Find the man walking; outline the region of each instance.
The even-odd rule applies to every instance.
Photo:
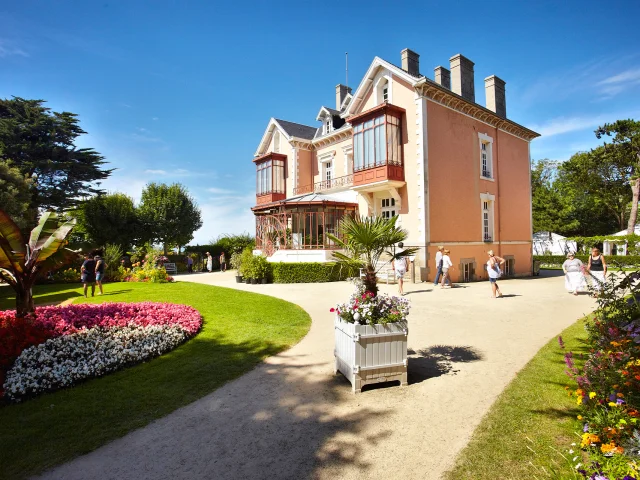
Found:
[[[438,250],[436,254],[435,260],[437,271],[436,270],[436,275],[434,281],[434,286],[438,286],[440,278],[443,272],[442,273],[443,261],[443,254],[444,246],[438,246]]]
[[[226,259],[224,251],[222,251],[220,257],[219,256],[220,268],[221,272],[225,272],[226,270]]]

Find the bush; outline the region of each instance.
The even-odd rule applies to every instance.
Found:
[[[335,263],[304,262],[298,263],[284,263],[271,263],[271,267],[274,283],[313,283],[337,281],[344,280],[350,277],[359,276],[358,268],[342,266]]]
[[[257,278],[253,276],[253,258],[254,256],[251,248],[247,248],[242,252],[240,260],[241,260],[240,265],[239,274],[246,278],[250,279]]]
[[[617,265],[624,267],[640,267],[640,255],[631,255],[621,256],[612,255],[605,257],[608,265],[612,266]],[[542,265],[551,266],[561,266],[567,258],[566,255],[534,255],[533,260],[540,261]],[[576,254],[576,258],[580,259],[585,265],[588,263],[589,254]]]
[[[81,280],[81,275],[79,270],[71,268],[68,268],[64,270],[58,270],[52,274],[49,280],[54,283],[79,283]]]
[[[258,280],[267,279],[271,278],[271,264],[268,262],[266,257],[262,255],[253,256],[252,263],[252,270],[253,278]]]
[[[242,263],[242,252],[236,252],[231,255],[230,261],[231,267],[231,268],[239,271],[241,267]]]

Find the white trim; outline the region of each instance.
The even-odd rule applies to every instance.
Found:
[[[495,197],[494,195],[487,192],[488,193],[481,193],[480,196],[481,201],[487,200],[492,202],[495,201]]]
[[[484,219],[485,214],[484,203],[486,202],[488,207],[487,211],[487,234],[490,239],[490,243],[495,241],[495,196],[491,194],[487,193],[480,193],[480,202],[481,210],[480,208],[481,218],[481,237],[484,241],[485,237],[485,224],[484,226],[485,218]],[[485,242],[489,244],[489,241]]]
[[[414,99],[416,107],[416,153],[417,157],[416,182],[416,186],[418,229],[420,244],[426,246],[428,244],[430,235],[429,214],[428,171],[428,139],[427,116],[427,108],[426,97],[416,94]],[[423,266],[427,267],[428,261],[425,255]]]
[[[318,162],[323,163],[332,161],[335,156],[336,152],[335,150],[331,150],[333,151],[326,152],[320,155],[318,155]]]
[[[327,116],[325,115],[328,115],[332,117],[334,115],[324,106],[322,106],[316,118],[317,121],[323,121],[321,120]],[[324,115],[323,113],[324,111]]]
[[[393,82],[391,72],[384,70],[377,75],[374,80],[374,87],[373,91],[374,97],[374,104],[377,105],[384,103],[383,92],[383,88],[386,84],[387,90],[387,103],[392,103],[393,95],[393,87],[392,89]]]
[[[296,189],[298,186],[298,148],[293,147],[292,150],[292,159],[293,185],[293,189]]]
[[[480,178],[484,180],[495,181],[494,168],[494,159],[493,138],[486,134],[478,132],[479,157],[480,165]],[[489,177],[483,176],[482,163],[482,155],[483,151],[482,148],[483,144],[489,145],[485,151],[487,156],[487,165],[488,169]]]
[[[414,88],[422,78],[424,80],[424,76],[417,78],[409,74],[400,68],[376,56],[374,58],[365,75],[361,81],[353,95],[353,99],[349,104],[345,112],[340,115],[345,118],[353,114],[354,110],[358,109],[361,102],[368,90],[367,89],[374,80],[375,74],[378,68],[385,68],[391,73],[406,81],[408,83]]]
[[[353,96],[351,93],[347,93],[340,106],[340,111],[342,111],[345,109],[346,103],[350,102],[353,98]]]
[[[292,141],[293,137],[289,136],[279,123],[272,117],[269,122],[260,142],[258,147],[254,155],[256,157],[266,153],[266,149],[270,143],[273,132],[277,127],[280,132],[288,141]]]
[[[349,144],[342,147],[343,154],[344,160],[344,175],[347,175],[354,172],[349,172],[349,157],[354,155],[353,154],[353,144]]]

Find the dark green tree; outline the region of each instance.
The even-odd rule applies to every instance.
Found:
[[[3,151],[0,155],[0,160],[11,160],[23,175],[27,175],[35,180],[31,197],[31,208],[49,209],[61,211],[77,207],[84,197],[103,192],[96,183],[108,177],[112,170],[103,169],[104,159],[98,152],[89,148],[76,148],[75,141],[79,136],[86,133],[79,125],[77,115],[67,112],[54,112],[44,106],[44,100],[28,100],[15,97],[11,99],[0,99],[0,147]]]
[[[100,195],[93,197],[82,204],[74,213],[78,221],[77,230],[85,234],[87,241],[97,246],[104,247],[108,244],[116,245],[126,252],[136,241],[140,232],[136,211],[133,199],[122,193],[114,193],[112,194]]]
[[[141,200],[138,210],[138,216],[142,224],[143,239],[150,242],[162,244],[166,256],[169,247],[180,247],[189,243],[193,238],[193,233],[202,226],[201,213],[195,201],[182,184],[174,184],[170,185],[149,183],[142,192]]]
[[[36,222],[37,210],[30,208],[31,202],[31,188],[33,183],[31,179],[22,174],[11,162],[0,160],[0,205],[4,211],[8,214],[17,226],[23,229]]]
[[[557,170],[558,164],[548,159],[538,160],[533,162],[531,172],[533,231],[536,232],[544,231],[565,234],[577,225],[569,222],[570,208],[561,194],[556,183]]]
[[[612,138],[612,143],[608,146],[605,141],[604,149],[609,150],[614,150],[616,158],[623,159],[628,168],[628,184],[632,189],[631,208],[627,228],[627,234],[634,234],[638,211],[638,204],[640,196],[640,121],[635,121],[631,119],[619,120],[613,123],[604,125],[598,128],[594,133],[599,140],[605,136]]]

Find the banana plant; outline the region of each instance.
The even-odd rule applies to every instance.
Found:
[[[19,318],[34,312],[32,288],[38,277],[57,267],[71,262],[78,254],[66,248],[66,238],[75,225],[75,219],[63,222],[59,214],[52,212],[45,212],[40,218],[38,225],[31,232],[27,242],[20,229],[4,211],[0,209],[0,277],[8,283],[16,292],[16,313]]]

